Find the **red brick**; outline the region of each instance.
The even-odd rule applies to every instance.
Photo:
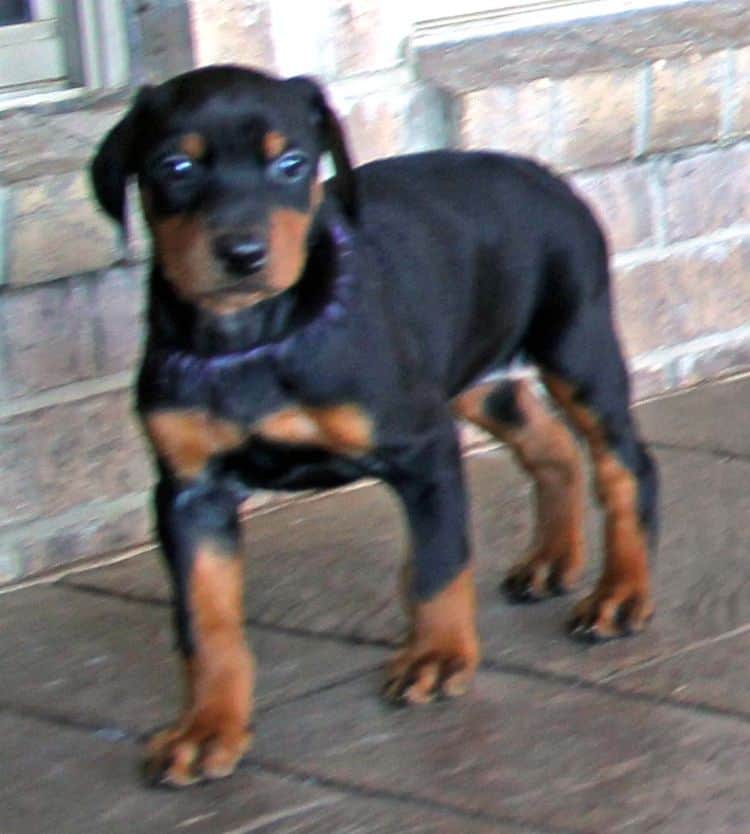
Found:
[[[19,418],[28,428],[33,454],[30,464],[37,477],[40,489],[39,513],[53,515],[93,500],[108,500],[146,489],[154,478],[140,430],[132,414],[132,395],[130,391],[117,391],[75,402],[56,405]]]
[[[331,37],[333,42],[335,70],[339,76],[379,69],[395,65],[399,59],[400,41],[405,33],[388,19],[391,8],[380,0],[335,0],[332,4],[332,28]]]
[[[651,244],[655,242],[654,213],[651,197],[650,167],[630,165],[606,169],[593,174],[578,175],[573,178],[574,185],[589,203],[606,231],[611,249],[620,252]]]
[[[462,98],[462,112],[460,128],[462,148],[470,149],[479,148],[513,152],[544,159],[549,157],[551,150],[551,87],[549,81],[541,80],[517,87],[496,87],[470,93]]]
[[[639,89],[640,77],[638,71],[617,71],[576,76],[557,83],[559,120],[554,126],[555,140],[554,161],[564,169],[578,169],[620,161],[633,156],[637,98]]]
[[[716,150],[676,162],[667,170],[665,188],[669,240],[674,241],[704,235],[714,231],[750,221],[750,151],[746,148],[737,147]]]
[[[95,372],[90,304],[86,281],[71,280],[5,294],[0,300],[0,317],[4,338],[2,369],[7,396],[19,396],[29,394],[92,376]]]
[[[51,520],[49,526],[29,530],[20,535],[16,549],[22,553],[18,572],[24,576],[30,576],[94,557],[116,552],[151,540],[153,524],[147,498],[145,494],[139,506],[122,508],[104,503],[88,504],[79,509],[76,520]]]
[[[271,26],[270,3],[264,0],[249,3],[244,0],[193,0],[190,4],[191,26],[198,65],[235,62],[273,71],[275,63]]]
[[[750,319],[750,239],[740,243],[707,245],[690,252],[618,271],[615,281],[616,315],[628,355],[633,356],[658,348],[675,346],[698,337],[720,333],[746,324]]]
[[[117,255],[112,225],[101,213],[92,200],[80,200],[69,203],[54,204],[43,211],[18,217],[10,227],[9,240],[9,283],[13,285],[25,285],[49,281],[54,278],[67,277],[106,266],[112,263]]]
[[[3,486],[0,492],[0,527],[13,523],[29,520],[37,516],[39,512],[39,487],[33,467],[29,464],[33,461],[33,433],[23,420],[10,420],[0,423],[0,470]]]
[[[652,71],[650,130],[647,146],[648,151],[678,148],[716,140],[719,134],[722,102],[722,87],[728,69],[724,52],[704,57],[694,55],[687,59],[655,62]]]
[[[101,374],[109,374],[135,368],[144,335],[144,293],[143,268],[115,268],[97,277],[92,286],[91,316],[94,321],[95,335],[95,356],[97,371]]]
[[[67,204],[88,200],[90,196],[90,188],[85,170],[79,170],[74,172],[43,176],[21,182],[12,188],[13,209],[16,217],[29,215],[39,211],[43,211],[54,205]]]
[[[352,103],[341,102],[341,108],[337,110],[343,117],[351,155],[356,164],[362,164],[377,158],[403,152],[403,138],[404,134],[403,113],[398,105],[403,102],[400,96],[395,97],[385,92],[367,95]]]
[[[734,94],[736,98],[736,111],[730,127],[731,133],[739,135],[745,135],[750,134],[750,46],[736,52],[735,74],[736,74]]]

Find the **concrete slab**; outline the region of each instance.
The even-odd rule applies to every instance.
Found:
[[[728,461],[698,452],[659,451],[663,485],[663,531],[654,587],[659,612],[651,628],[641,636],[593,647],[575,644],[562,631],[574,598],[570,596],[531,606],[510,606],[495,590],[505,568],[522,552],[530,536],[530,489],[504,452],[479,455],[468,460],[471,491],[480,604],[480,624],[486,660],[509,667],[532,668],[596,681],[653,658],[666,657],[700,640],[709,639],[750,622],[750,531],[745,521],[750,515],[750,462]],[[405,545],[396,502],[383,488],[376,487],[320,498],[252,519],[248,525],[248,609],[251,617],[266,624],[371,641],[396,640],[405,623],[395,594],[397,571]],[[156,554],[73,577],[70,582],[112,592],[131,593],[145,599],[166,599],[168,592]],[[593,583],[600,561],[597,516],[590,514],[591,564],[581,591]]]
[[[737,379],[721,380],[700,386],[675,395],[645,403],[637,407],[636,411],[640,425],[649,441],[715,450],[726,454],[750,456],[750,430],[746,415],[750,401],[750,375]]]
[[[750,719],[750,624],[739,633],[725,635],[698,643],[668,658],[646,663],[632,670],[616,675],[606,682],[609,687],[617,690],[661,697],[700,709],[708,709]]]
[[[174,647],[171,617],[169,609],[58,588],[40,587],[0,596],[0,634],[3,640],[0,655],[0,704],[103,730],[113,736],[143,734],[175,719],[181,705],[181,675]],[[250,638],[258,659],[257,712],[381,663],[382,652],[365,646],[355,648],[325,640],[250,630]]]
[[[198,791],[178,793],[145,789],[138,781],[139,750],[134,745],[108,743],[91,735],[14,716],[0,715],[0,726],[4,742],[4,759],[0,789],[3,834],[100,834],[105,831],[109,834],[162,834],[179,831],[201,834],[252,830],[250,823],[266,821],[270,825],[283,820],[291,827],[296,819],[303,818],[322,806],[340,801],[339,795],[251,771],[240,773],[230,782],[217,782]]]
[[[526,823],[560,832],[659,832],[663,834],[736,834],[746,829],[750,814],[750,795],[747,790],[747,752],[750,741],[750,725],[731,719],[703,716],[680,709],[519,676],[480,674],[476,690],[464,700],[405,710],[388,709],[371,695],[374,682],[365,678],[306,700],[302,716],[297,704],[275,710],[259,737],[251,759],[268,764],[286,763],[301,773],[339,781],[373,791],[398,791],[426,801],[436,801],[520,824]]]
[[[0,830],[5,834],[139,834],[165,834],[172,831],[199,834],[327,834],[349,832],[367,834],[521,834],[521,828],[479,821],[445,810],[399,800],[360,798],[281,776],[267,774],[246,765],[230,779],[182,792],[148,789],[141,785],[137,772],[140,750],[130,743],[109,743],[95,735],[15,716],[0,714],[0,731],[4,741],[3,766],[0,781]],[[523,829],[524,834],[535,834],[535,829]]]

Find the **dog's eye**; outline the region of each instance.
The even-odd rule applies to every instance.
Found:
[[[194,172],[195,164],[191,158],[185,155],[179,154],[175,154],[164,157],[159,161],[158,166],[160,173],[173,179],[183,179],[189,176]]]
[[[272,163],[272,173],[275,179],[280,181],[293,182],[300,180],[307,174],[309,166],[307,156],[300,151],[294,151],[286,152]]]

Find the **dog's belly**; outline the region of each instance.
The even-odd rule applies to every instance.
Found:
[[[366,476],[377,476],[377,463],[368,457],[351,457],[334,454],[318,448],[271,443],[260,439],[254,439],[240,449],[223,457],[219,465],[222,473],[238,479],[247,487],[274,490],[288,490],[321,489],[341,486]]]

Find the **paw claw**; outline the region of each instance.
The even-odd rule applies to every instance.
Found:
[[[459,657],[440,657],[415,655],[411,660],[408,655],[400,655],[392,662],[389,676],[382,690],[384,699],[396,705],[419,705],[429,703],[437,699],[458,697],[468,691],[476,666],[476,661],[469,658]]]
[[[510,570],[500,586],[500,590],[504,593],[511,603],[533,603],[542,601],[550,597],[564,594],[568,592],[573,582],[569,579],[564,578],[562,570],[556,564],[541,563],[537,560],[527,560],[516,565]]]
[[[597,643],[632,635],[642,630],[653,614],[653,606],[649,600],[647,591],[641,588],[626,589],[616,588],[608,590],[598,590],[583,599],[575,606],[572,617],[567,624],[567,631],[571,637],[591,643]]]
[[[231,775],[251,741],[250,733],[217,734],[207,739],[205,732],[199,735],[194,728],[165,730],[155,734],[147,744],[146,758],[143,764],[143,773],[147,786],[158,787],[184,788],[204,780],[214,780]]]

